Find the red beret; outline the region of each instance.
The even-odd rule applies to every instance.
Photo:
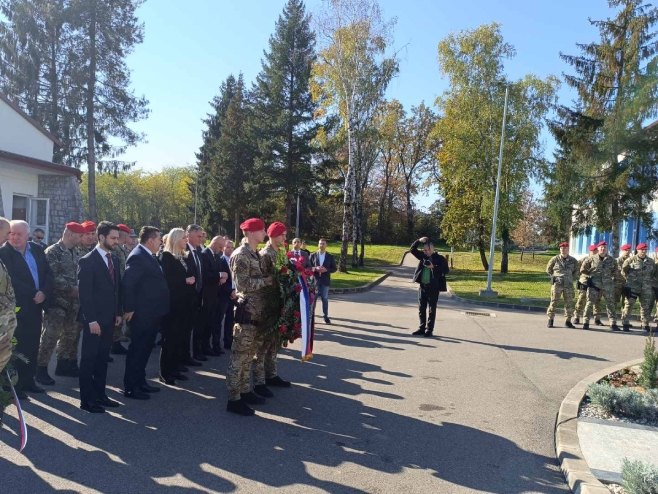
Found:
[[[597,244],[593,244],[589,246],[589,251],[592,252],[596,251],[598,247]]]
[[[647,250],[648,247],[646,243],[641,243],[637,245],[637,250]]]
[[[630,245],[632,244],[623,244],[620,248],[621,251],[630,250],[632,246]]]
[[[127,225],[123,224],[118,224],[117,226],[120,231],[130,234],[131,230]]]
[[[596,243],[597,247],[602,246],[607,246],[607,244],[604,240],[600,241],[597,245]]]
[[[96,228],[96,224],[92,221],[88,220],[81,223],[81,226],[85,229],[84,233],[91,233],[95,232]]]
[[[569,243],[567,242],[563,242],[559,244],[559,247],[569,247]]]
[[[80,224],[76,222],[69,222],[65,224],[66,229],[72,232],[73,233],[80,234],[85,233],[85,228]]]
[[[249,231],[254,232],[258,231],[265,230],[265,225],[263,221],[258,218],[251,218],[246,220],[240,224],[240,229],[243,231]]]
[[[279,236],[286,232],[287,229],[285,225],[281,222],[274,222],[268,227],[267,232],[267,234],[270,238]]]

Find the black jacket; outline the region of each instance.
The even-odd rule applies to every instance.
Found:
[[[200,258],[202,270],[202,296],[204,303],[216,303],[218,298],[219,291],[220,269],[219,255],[215,254],[208,246],[202,250]]]
[[[36,287],[28,266],[21,253],[7,242],[0,249],[0,259],[5,265],[9,274],[14,290],[16,298],[16,306],[21,308],[16,317],[20,320],[22,315],[21,311],[26,311],[39,308],[34,302],[33,299],[38,290],[42,292],[47,296],[45,300],[41,305],[40,309],[46,309],[51,301],[53,295],[54,283],[54,277],[51,269],[47,261],[44,251],[40,246],[33,242],[29,242],[30,250],[36,262],[40,287]]]
[[[419,241],[418,239],[410,246],[410,253],[420,261],[414,273],[413,281],[417,283],[421,283],[424,262],[429,259],[434,267],[433,268],[430,279],[430,286],[441,291],[447,291],[447,284],[445,276],[449,273],[449,268],[446,258],[434,251],[428,259],[423,250],[418,249]]]
[[[112,258],[115,283],[112,282],[106,263],[96,248],[79,259],[77,272],[79,289],[80,309],[78,320],[86,324],[96,321],[102,328],[113,328],[116,316],[121,315],[120,302],[120,281],[119,260],[113,253]]]
[[[164,251],[160,253],[159,258],[168,287],[170,295],[171,312],[189,310],[194,304],[197,296],[193,285],[187,285],[186,278],[196,275],[190,269],[188,265],[184,266],[182,262],[174,257],[170,252]]]
[[[122,282],[124,312],[136,312],[144,318],[156,318],[169,313],[170,295],[166,279],[158,261],[140,244],[133,249],[126,261],[126,268]]]
[[[331,273],[337,272],[337,267],[333,256],[327,252],[325,252],[324,262],[322,265],[328,270],[324,273],[320,273],[316,272],[315,275],[319,286],[330,286]],[[310,263],[312,267],[316,267],[320,266],[320,252],[316,252],[310,255]]]

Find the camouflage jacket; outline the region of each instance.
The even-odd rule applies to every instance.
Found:
[[[71,249],[67,249],[61,240],[46,249],[45,254],[54,276],[54,282],[53,299],[50,307],[57,307],[64,309],[68,312],[77,312],[79,308],[79,300],[77,295],[74,295],[70,292],[77,287],[77,270],[79,257],[78,257],[76,248]]]
[[[578,279],[578,281],[582,284],[587,284],[588,279],[590,278],[589,274],[583,273],[581,271],[582,266],[583,262],[587,259],[589,259],[593,256],[587,256],[582,258],[577,261],[577,268],[580,275]]]
[[[113,252],[119,260],[119,268],[120,276],[123,277],[125,270],[126,265],[126,261],[130,253],[130,251],[123,245],[118,245]]]
[[[90,247],[85,247],[81,245],[78,246],[74,248],[75,252],[78,259],[82,257],[88,253],[95,248],[95,244]]]
[[[656,266],[654,260],[647,256],[643,258],[637,255],[632,255],[623,263],[622,272],[626,281],[626,285],[630,287],[633,292],[639,294],[642,290],[644,288],[652,286],[654,275],[655,277]]]
[[[651,257],[654,262],[655,266],[656,266],[654,272],[652,279],[652,287],[657,288],[658,288],[658,253],[653,253]]]
[[[281,309],[283,307],[281,291],[278,283],[274,283],[264,289],[266,294],[264,299],[265,321],[268,326],[276,324],[278,321]],[[276,280],[276,264],[279,253],[271,245],[269,240],[265,247],[259,251],[261,262],[261,269],[264,276],[269,276]]]
[[[616,275],[615,282],[616,286],[623,286],[625,283],[625,278],[622,273],[622,269],[624,262],[632,257],[631,255],[623,256],[620,255],[616,260],[618,268]]]
[[[581,274],[586,274],[590,276],[593,285],[598,288],[601,288],[605,285],[614,283],[615,278],[618,268],[615,259],[609,255],[601,258],[598,254],[587,258],[583,262],[580,270]]]
[[[236,288],[236,293],[239,299],[245,299],[246,308],[251,316],[252,320],[260,323],[264,318],[265,301],[268,294],[267,287],[273,284],[272,278],[266,278],[262,271],[261,260],[258,252],[251,249],[247,243],[244,243],[232,253],[230,260],[230,268]]]
[[[3,370],[10,358],[12,349],[11,343],[17,323],[16,314],[15,296],[10,277],[4,264],[0,260],[0,373]]]
[[[565,258],[560,255],[556,255],[548,263],[546,270],[549,276],[556,278],[556,282],[562,284],[573,284],[575,278],[578,274],[578,261],[573,257],[569,255]]]

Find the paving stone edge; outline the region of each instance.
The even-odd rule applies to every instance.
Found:
[[[642,363],[642,358],[630,361],[619,363],[590,375],[575,385],[569,392],[562,402],[557,417],[555,427],[555,446],[557,458],[564,476],[572,492],[576,494],[610,494],[610,490],[593,475],[581,451],[577,431],[577,423],[579,407],[584,398],[589,385],[598,381],[607,375],[620,369]]]

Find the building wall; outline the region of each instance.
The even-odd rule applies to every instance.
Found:
[[[0,100],[0,149],[10,152],[47,161],[52,161],[53,155],[53,142],[24,118],[8,105],[4,101]]]
[[[39,197],[50,198],[50,217],[48,237],[51,244],[61,237],[65,224],[70,221],[82,221],[83,209],[82,199],[79,184],[76,178],[71,176],[38,175],[38,189]]]
[[[12,164],[6,161],[0,160],[0,186],[2,189],[2,203],[5,217],[11,219],[13,199],[13,195],[16,194],[34,197],[38,197],[38,182],[36,170]],[[0,103],[4,103],[0,99]]]

